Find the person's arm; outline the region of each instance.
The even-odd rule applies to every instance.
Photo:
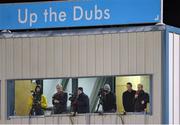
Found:
[[[116,95],[114,93],[113,96],[113,106],[116,113],[117,110],[116,99]]]
[[[52,104],[54,105],[55,104],[54,99],[55,101],[55,93],[52,98]]]
[[[67,104],[67,93],[64,93],[61,100],[59,100],[61,104]]]
[[[127,97],[125,93],[123,93],[123,101],[122,99],[124,110],[127,111],[127,103],[126,99]]]
[[[144,99],[145,103],[149,103],[149,94],[147,93],[145,93],[145,98]]]
[[[87,102],[87,99],[84,95],[83,98],[81,100],[77,100],[78,107],[79,106],[86,106]]]
[[[41,98],[41,107],[44,109],[48,108],[47,107],[47,101],[46,97],[42,95]]]

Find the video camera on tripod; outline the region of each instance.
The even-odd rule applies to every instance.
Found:
[[[96,111],[96,113],[100,111],[99,110],[100,105],[103,105],[103,100],[104,96],[109,92],[106,90],[103,89],[105,88],[100,88],[98,94],[99,101]]]
[[[41,95],[36,93],[35,91],[31,91],[33,99],[33,105],[36,105],[34,106],[39,105],[40,105],[41,99]]]
[[[30,111],[30,115],[36,115],[36,111],[42,108],[41,105],[41,95],[36,93],[35,91],[31,90],[32,98],[33,96],[32,103],[32,107]]]
[[[75,92],[74,94],[70,93],[69,95],[70,95],[69,99],[71,102],[71,110],[73,113],[73,115],[74,117],[77,111],[77,94]]]

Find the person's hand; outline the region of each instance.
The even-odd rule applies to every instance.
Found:
[[[147,112],[147,109],[145,107],[144,112]]]
[[[141,105],[142,104],[146,103],[143,101],[145,100],[141,101]]]
[[[41,104],[40,100],[39,102],[38,100],[38,104]]]
[[[135,94],[135,98],[139,97],[138,96],[138,94]]]
[[[55,99],[54,101],[55,103],[59,103],[59,101]]]

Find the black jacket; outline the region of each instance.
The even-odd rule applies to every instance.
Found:
[[[123,102],[124,110],[127,112],[134,112],[134,99],[136,91],[134,90],[130,91],[132,92],[126,91],[123,93]]]
[[[63,93],[57,93],[53,95],[52,99],[52,103],[54,106],[54,114],[59,114],[67,111],[67,93],[61,92]],[[58,100],[59,102],[60,103],[55,103],[54,100]]]
[[[139,93],[138,91],[138,96],[139,97],[135,98],[135,112],[144,112],[144,109],[148,108],[147,107],[147,103],[149,103],[149,94],[144,92],[142,89]],[[144,101],[144,103],[141,102]]]
[[[104,95],[102,100],[103,112],[116,112],[116,108],[117,110],[116,105],[116,97],[114,93],[110,92],[108,94]]]
[[[77,101],[77,112],[80,113],[89,113],[89,109],[90,111],[89,106],[89,99],[87,95],[83,93],[82,93],[78,96]]]

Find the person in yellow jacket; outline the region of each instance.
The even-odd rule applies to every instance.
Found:
[[[44,111],[47,107],[47,100],[45,96],[43,95],[42,95],[41,91],[41,87],[38,85],[37,85],[34,92],[32,92],[32,97],[31,95],[28,101],[29,106],[30,110],[29,116],[30,115],[44,115]]]

